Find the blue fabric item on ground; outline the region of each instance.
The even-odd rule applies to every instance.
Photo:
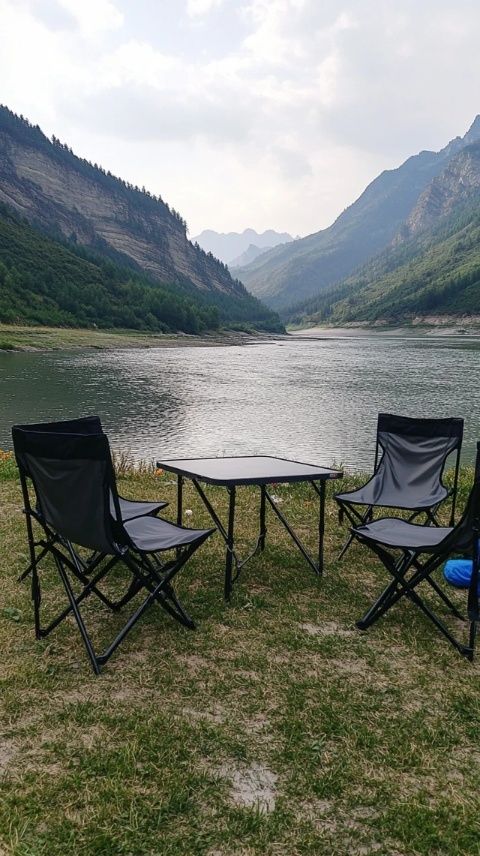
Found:
[[[452,585],[461,588],[468,588],[470,584],[472,573],[472,560],[462,559],[451,559],[446,562],[443,571],[445,579]],[[480,594],[480,580],[479,578],[478,590]]]

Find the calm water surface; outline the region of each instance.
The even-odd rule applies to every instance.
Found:
[[[297,340],[246,346],[139,350],[0,354],[0,448],[11,448],[10,426],[16,422],[39,421],[98,413],[115,449],[130,450],[136,459],[237,454],[273,454],[327,465],[340,462],[352,469],[367,469],[372,465],[377,413],[382,410],[411,415],[434,416],[463,415],[467,421],[463,460],[473,460],[475,439],[480,438],[480,341],[468,338],[396,338],[366,336],[317,340]]]

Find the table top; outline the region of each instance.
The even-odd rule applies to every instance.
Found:
[[[340,470],[334,470],[313,464],[304,463],[271,456],[235,456],[235,457],[179,459],[159,460],[156,466],[171,472],[211,484],[228,485],[267,484],[277,482],[282,483],[308,481],[319,481],[342,478],[343,474]]]

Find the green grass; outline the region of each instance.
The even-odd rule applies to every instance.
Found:
[[[328,504],[325,578],[317,580],[278,524],[269,517],[267,550],[245,567],[229,606],[222,601],[223,543],[217,535],[209,540],[177,581],[180,597],[197,622],[197,631],[186,631],[157,609],[150,609],[98,678],[93,677],[76,627],[68,621],[42,642],[34,640],[29,585],[15,580],[27,561],[21,498],[11,460],[0,461],[0,525],[1,559],[0,644],[2,653],[0,708],[0,852],[17,856],[116,855],[206,856],[391,854],[478,854],[480,773],[478,666],[463,660],[410,603],[401,604],[366,634],[356,630],[354,623],[384,584],[385,574],[370,554],[355,545],[341,564],[335,560],[344,536],[331,499]],[[317,505],[306,487],[275,486],[284,511],[313,550]],[[164,497],[174,503],[175,487],[171,476],[126,472],[120,481],[123,494],[138,497]],[[245,553],[254,538],[255,490],[239,490],[239,541]],[[112,635],[119,620],[92,601],[84,610],[99,645]],[[45,616],[66,601],[52,566],[42,567]],[[271,787],[269,810],[243,804],[238,791],[247,782],[261,802]],[[188,488],[185,507],[191,509],[190,526],[207,524],[205,513]],[[460,498],[464,503],[471,472],[463,472]],[[224,494],[212,490],[213,501],[226,511]]]
[[[220,330],[214,333],[204,333],[200,336],[183,334],[138,332],[134,330],[99,330],[82,328],[48,327],[0,324],[0,350],[25,351],[38,351],[95,348],[99,349],[146,348],[192,345],[190,346],[240,344],[253,336],[256,340],[260,338],[271,339],[271,334],[253,333],[247,334],[232,330]]]

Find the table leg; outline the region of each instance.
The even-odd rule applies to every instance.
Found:
[[[260,508],[260,531],[258,543],[259,549],[262,553],[265,549],[266,527],[266,499],[265,492],[266,490],[265,485],[261,485]]]
[[[319,532],[319,541],[318,564],[318,571],[320,575],[323,573],[324,555],[324,540],[325,518],[325,503],[326,485],[325,481],[321,481],[320,484]]]
[[[183,479],[182,475],[178,474],[177,477],[177,525],[182,526],[183,510]],[[177,560],[180,555],[181,549],[177,547],[176,552]]]
[[[236,490],[235,485],[227,488],[229,495],[228,529],[227,534],[226,568],[225,569],[225,584],[224,593],[226,601],[230,599],[232,588],[232,577],[234,541],[235,508],[236,494]]]
[[[182,526],[183,508],[183,477],[179,474],[177,477],[177,525]]]

